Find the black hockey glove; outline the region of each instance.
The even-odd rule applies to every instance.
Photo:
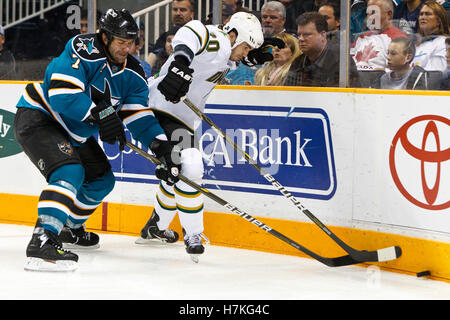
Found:
[[[91,110],[91,114],[94,119],[94,121],[99,127],[99,136],[101,140],[109,144],[115,144],[116,141],[119,141],[119,146],[121,151],[123,152],[126,141],[126,137],[124,129],[122,122],[118,116],[113,106],[110,105],[103,101],[101,101]]]
[[[150,149],[155,155],[162,163],[156,167],[155,172],[156,177],[161,180],[165,181],[170,187],[179,181],[178,175],[181,169],[180,154],[181,150],[179,146],[174,144],[173,142],[160,140],[155,138],[150,145]]]
[[[248,54],[248,56],[242,59],[242,63],[250,67],[264,64],[265,62],[272,61],[273,57],[272,53],[268,52],[270,47],[277,47],[282,50],[285,46],[285,43],[281,39],[277,38],[265,38],[264,43],[259,48],[251,50]]]
[[[190,84],[192,81],[192,73],[195,71],[189,67],[186,62],[186,58],[181,56],[177,56],[174,61],[170,64],[169,69],[167,74],[162,81],[158,84],[157,88],[165,97],[169,101],[173,103],[178,103],[182,97],[186,95],[189,89]]]

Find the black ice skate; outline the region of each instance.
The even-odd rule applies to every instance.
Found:
[[[78,256],[71,252],[62,248],[62,244],[59,240],[57,235],[52,232],[45,230],[38,226],[37,226],[29,243],[26,250],[26,256],[27,256],[24,268],[25,270],[38,271],[72,271],[77,269]]]
[[[186,247],[186,251],[190,256],[191,260],[196,263],[200,262],[199,261],[199,256],[204,253],[204,247],[202,243],[202,237],[208,244],[209,240],[202,234],[195,234],[188,237],[187,238],[186,233],[184,229],[183,228],[183,232],[184,242]]]
[[[159,217],[153,209],[152,215],[144,227],[141,231],[140,236],[135,242],[137,244],[148,244],[152,242],[156,239],[163,242],[172,243],[178,241],[179,237],[178,233],[170,229],[162,230],[158,229],[157,222],[159,221]]]
[[[99,237],[96,233],[90,232],[86,232],[84,226],[76,229],[72,229],[66,226],[62,230],[59,236],[60,241],[62,242],[65,249],[96,249],[100,247],[99,242]]]

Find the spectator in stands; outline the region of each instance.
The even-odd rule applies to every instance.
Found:
[[[149,63],[145,62],[147,61],[142,60],[139,54],[141,48],[142,48],[144,41],[143,43],[143,38],[139,37],[135,40],[134,45],[130,50],[129,54],[135,57],[141,65],[145,73],[147,79],[148,78],[152,75],[152,68]]]
[[[10,51],[5,48],[5,40],[6,42],[5,32],[2,26],[0,26],[0,80],[7,80],[16,79],[16,68],[15,59],[13,55]]]
[[[328,26],[328,32],[337,31],[340,29],[340,8],[336,3],[332,2],[328,2],[321,5],[318,10],[318,13],[324,16],[327,22]]]
[[[446,53],[447,69],[447,75],[450,75],[450,37],[447,37],[445,41],[446,47]]]
[[[80,34],[87,34],[88,32],[88,24],[87,20],[81,20],[80,23]]]
[[[181,27],[182,26],[188,22],[194,19],[194,15],[195,11],[194,4],[193,0],[174,0],[172,4],[171,18],[172,20],[173,25]]]
[[[297,39],[293,36],[287,33],[283,33],[275,36],[280,39],[285,43],[285,47],[282,49],[275,47],[272,52],[274,59],[256,71],[254,85],[283,86],[285,82],[288,72],[293,61],[300,55],[301,51],[300,51]]]
[[[407,37],[401,30],[393,25],[392,20],[394,8],[391,0],[368,0],[367,5],[367,26],[369,30],[356,38],[350,49],[350,54],[354,60],[358,70],[383,70],[386,68],[387,54],[388,47],[392,39],[399,37]]]
[[[426,70],[438,70],[445,74],[447,69],[447,64],[445,40],[449,33],[449,28],[446,11],[442,6],[435,1],[426,1],[420,11],[419,20],[418,40],[416,44],[416,55],[412,63],[416,65],[420,66]]]
[[[316,7],[315,4],[315,0],[280,0],[286,8],[286,19],[285,26],[286,32],[293,34],[297,33],[297,27],[296,20],[298,16],[305,12],[315,11]]]
[[[447,37],[445,41],[446,47],[446,55],[447,67],[447,71],[442,82],[442,89],[449,90],[450,90],[450,37]]]
[[[173,51],[172,42],[173,37],[180,27],[172,27],[166,34],[165,44],[164,48],[159,49],[149,54],[147,61],[150,65],[152,69],[151,75],[153,75],[160,71],[161,66],[165,63],[167,59]]]
[[[399,28],[406,34],[410,36],[416,33],[418,29],[418,19],[420,11],[425,1],[426,0],[404,0],[396,6],[394,10],[393,23]]]
[[[232,12],[236,12],[237,6],[236,0],[222,0],[222,4],[223,6],[231,8],[234,11]]]
[[[289,71],[285,84],[287,85],[306,86],[321,86],[334,87],[339,86],[339,47],[327,41],[328,24],[325,18],[317,12],[307,12],[299,16],[297,20],[298,30],[297,32],[299,45],[302,54],[294,60]],[[349,57],[350,74],[349,81],[351,87],[360,87],[359,79],[354,62]]]
[[[253,14],[258,17],[259,20],[260,18],[260,12],[251,12],[248,8],[243,6],[243,1],[241,0],[223,0],[222,3],[222,20],[221,24],[226,24],[231,17],[231,15],[237,12],[249,12]],[[213,24],[212,19],[212,14],[211,12],[205,22],[205,25],[212,24]]]
[[[87,34],[88,32],[88,17],[87,10],[83,10],[81,11],[80,28],[80,34]]]
[[[235,12],[235,11],[232,6],[226,3],[224,3],[222,7],[222,23],[223,25],[227,23],[231,17]],[[211,23],[209,24],[212,24],[212,20]]]
[[[339,5],[333,2],[328,2],[321,5],[318,10],[318,13],[324,16],[328,25],[327,40],[338,45],[340,44],[340,9]]]
[[[87,19],[81,19],[80,22],[80,34],[87,34],[88,32],[88,23]]]
[[[418,66],[411,67],[411,62],[415,55],[415,47],[414,40],[406,38],[400,37],[392,40],[388,48],[387,61],[387,65],[389,70],[379,77],[374,83],[372,87],[374,88],[389,89],[400,89],[423,90],[434,89],[430,87],[431,82],[427,73],[424,69]]]
[[[255,73],[257,69],[256,67],[251,67],[244,65],[241,61],[235,68],[230,70],[227,74],[225,78],[225,82],[226,84],[235,85],[250,85],[254,84],[254,81]]]
[[[286,14],[286,10],[283,4],[277,1],[269,1],[264,4],[261,9],[261,22],[265,38],[270,38],[285,32],[284,26]],[[262,67],[262,65],[254,66],[250,67],[240,62],[237,66],[228,73],[225,80],[230,84],[235,85],[249,85],[254,84],[255,74],[258,69]]]
[[[243,6],[243,1],[241,0],[236,0],[236,8],[235,12],[249,12],[251,13],[249,9],[249,8]],[[256,16],[256,11],[255,14]]]
[[[172,2],[171,19],[173,26],[171,27],[182,27],[188,22],[194,19],[195,10],[194,5],[194,0],[175,0]],[[159,49],[164,48],[166,40],[167,34],[165,31],[157,40],[153,48],[149,51],[152,52]]]
[[[89,32],[88,29],[88,12],[86,9],[82,9],[81,11],[80,26],[79,33],[82,34],[86,34]],[[102,14],[102,12],[98,10],[96,12],[96,16],[95,18],[98,22]]]
[[[353,0],[351,5],[350,24],[350,39],[352,43],[356,38],[359,35],[366,31],[367,31],[366,20],[366,11],[367,7],[366,4],[366,0]]]
[[[274,37],[279,34],[286,31],[284,27],[286,20],[286,9],[282,3],[278,1],[269,1],[264,4],[261,9],[261,23],[263,31],[265,37]]]

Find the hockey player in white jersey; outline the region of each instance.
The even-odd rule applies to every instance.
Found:
[[[177,32],[172,41],[174,52],[161,69],[159,76],[149,79],[149,104],[170,140],[181,147],[180,159],[182,175],[201,185],[203,173],[203,162],[194,133],[201,120],[180,100],[185,96],[203,111],[208,96],[215,86],[221,82],[234,63],[241,61],[251,52],[255,64],[270,60],[271,55],[262,50],[264,39],[260,22],[253,14],[240,12],[234,14],[226,25],[222,26],[204,25],[199,21],[195,20],[188,23]],[[142,244],[156,238],[168,242],[176,242],[179,237],[175,231],[168,229],[177,211],[182,228],[187,253],[196,256],[205,252],[202,244],[203,220],[203,195],[171,174],[171,168],[161,167],[156,169],[156,175],[161,180],[156,195],[155,208],[149,220],[141,232],[141,237],[135,242]]]

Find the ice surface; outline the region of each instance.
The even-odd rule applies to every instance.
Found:
[[[25,249],[32,233],[32,227],[7,224],[0,224],[0,300],[31,299],[81,299],[86,300],[95,299],[182,300],[275,300],[340,299],[370,300],[389,299],[428,299],[433,300],[450,299],[450,284],[443,282],[380,270],[375,267],[364,268],[357,266],[330,268],[310,259],[232,248],[208,245],[198,264],[192,262],[185,250],[183,242],[145,246],[134,244],[136,237],[108,234],[100,234],[100,248],[92,251],[75,251],[79,256],[79,269],[68,273],[48,273],[24,271]]]

